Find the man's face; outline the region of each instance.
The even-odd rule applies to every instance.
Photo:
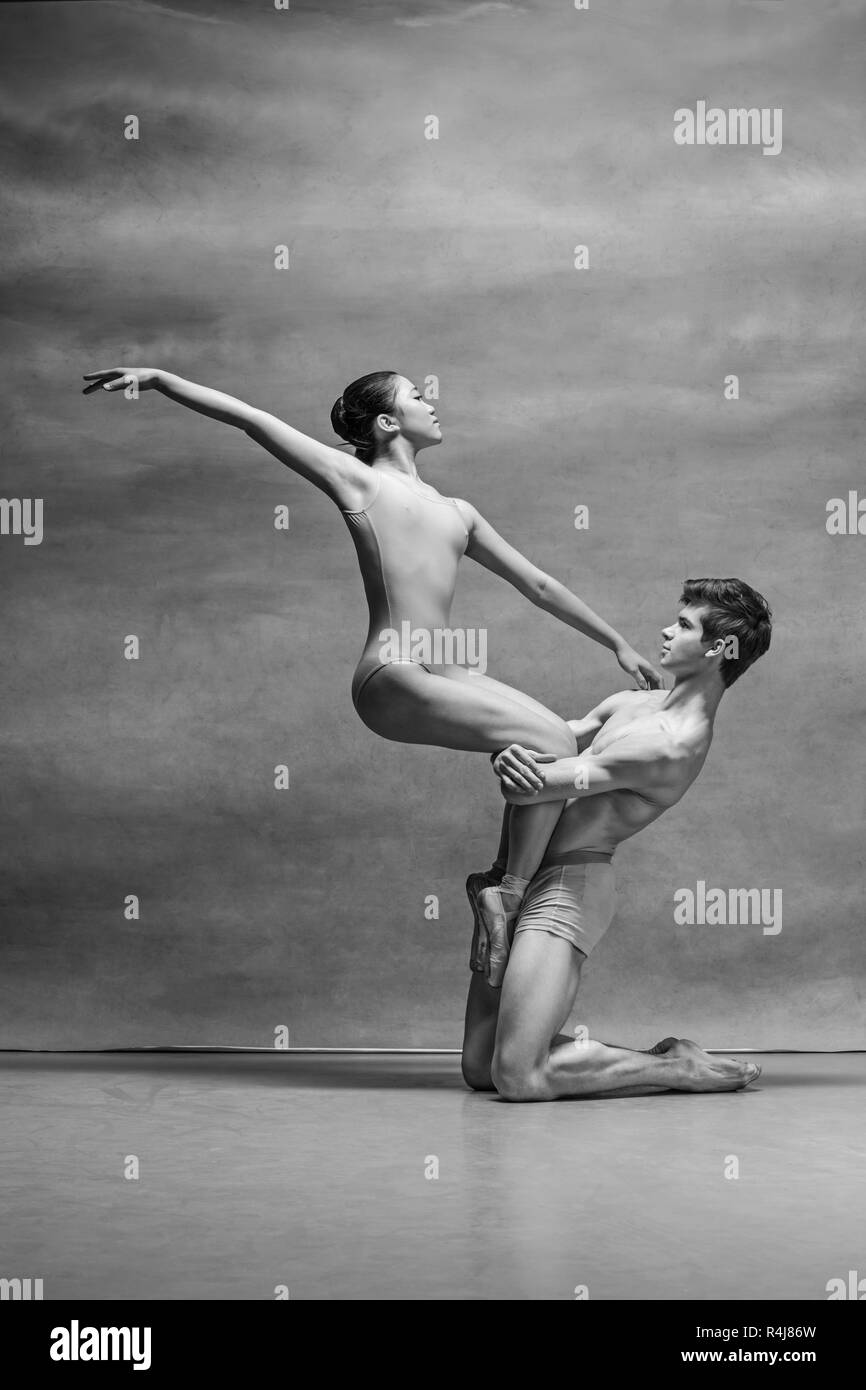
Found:
[[[696,674],[706,669],[707,665],[706,653],[716,644],[704,640],[701,617],[704,610],[702,605],[687,605],[682,607],[676,620],[662,631],[664,641],[658,665],[678,678]]]

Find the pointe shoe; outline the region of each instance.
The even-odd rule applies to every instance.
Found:
[[[468,876],[466,882],[466,892],[473,915],[474,925],[469,962],[470,968],[477,973],[488,973],[487,952],[488,942],[486,932],[482,935],[477,905],[477,895],[484,888],[497,885],[501,879],[501,871],[493,867],[491,870],[473,873]]]
[[[513,901],[514,905],[510,909],[505,906],[501,889],[496,885],[478,887],[470,896],[476,919],[476,930],[472,941],[475,950],[477,936],[477,952],[475,958],[479,961],[491,987],[501,988],[509,956],[512,937],[521,908],[521,900]],[[505,894],[506,901],[512,896]]]

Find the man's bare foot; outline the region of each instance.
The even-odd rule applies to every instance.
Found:
[[[691,1040],[668,1037],[648,1050],[650,1054],[681,1059],[684,1064],[676,1089],[686,1091],[714,1091],[743,1089],[760,1076],[762,1068],[757,1064],[730,1058],[718,1057],[707,1053]]]

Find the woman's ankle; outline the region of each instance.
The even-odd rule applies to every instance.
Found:
[[[529,884],[530,880],[511,873],[505,872],[500,882],[499,886],[502,892],[514,896],[522,898],[524,896]]]

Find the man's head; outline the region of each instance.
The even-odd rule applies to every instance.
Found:
[[[746,583],[738,579],[701,578],[685,580],[680,601],[682,606],[678,619],[663,631],[664,641],[660,665],[679,679],[700,674],[710,666],[718,675],[725,689],[733,684],[770,646],[772,615],[766,600]]]

